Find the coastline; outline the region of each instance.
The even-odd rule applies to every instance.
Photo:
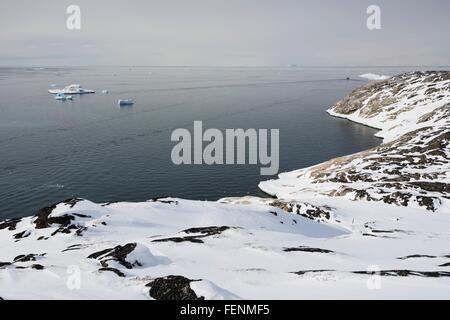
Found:
[[[353,91],[349,96],[338,102],[326,112],[330,115],[375,128],[379,130],[375,136],[383,139],[383,143],[376,147],[350,155],[339,157],[311,167],[280,174],[278,180],[263,181],[258,185],[262,191],[282,199],[301,199],[305,197],[320,194],[326,197],[343,196],[353,200],[380,201],[408,205],[410,197],[417,197],[416,201],[421,202],[426,196],[428,204],[424,206],[433,211],[439,210],[437,203],[448,202],[445,196],[446,184],[442,185],[444,194],[429,192],[438,190],[432,190],[425,185],[423,189],[420,184],[430,184],[434,180],[438,184],[441,179],[444,183],[448,180],[440,165],[448,166],[446,151],[447,131],[449,124],[448,113],[450,98],[450,72],[435,72],[415,72],[404,74],[382,81],[372,82]],[[438,152],[445,157],[441,160],[431,156],[422,155],[422,159],[418,156],[419,147],[426,153]],[[432,152],[433,146],[421,141],[434,138],[442,141],[437,150]],[[429,170],[436,170],[434,179],[424,171],[425,166]],[[403,163],[399,161],[389,157],[403,158]],[[373,159],[380,161],[379,166]],[[410,194],[402,193],[406,189]],[[406,167],[410,171],[402,171]],[[379,99],[382,91],[383,98]],[[416,165],[423,162],[422,166]],[[405,152],[409,148],[411,152]]]
[[[52,298],[165,299],[158,288],[162,288],[178,299],[348,299],[449,298],[450,277],[448,245],[450,241],[448,207],[448,155],[450,80],[436,80],[449,90],[444,96],[439,92],[426,97],[436,99],[428,109],[420,109],[421,115],[413,114],[415,122],[404,123],[413,109],[382,103],[372,104],[354,104],[374,120],[381,121],[393,113],[397,115],[390,124],[384,143],[374,148],[280,175],[279,179],[262,182],[262,191],[268,190],[277,198],[240,197],[222,199],[216,202],[161,198],[138,203],[125,202],[97,204],[83,199],[69,199],[39,210],[36,216],[0,221],[0,268],[12,276],[1,278],[0,297],[7,299]],[[371,84],[378,89],[370,94],[378,95],[382,83],[390,89],[416,78],[413,74]],[[354,93],[364,102],[369,101],[357,88],[348,98],[351,104],[337,102],[334,108],[346,108],[352,104]],[[68,288],[68,269],[79,275],[79,286]],[[428,78],[442,75],[423,74],[423,84],[428,90]],[[380,284],[371,288],[370,281],[375,273]]]

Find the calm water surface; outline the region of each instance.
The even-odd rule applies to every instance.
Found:
[[[339,156],[359,151],[379,144],[380,140],[374,137],[375,130],[344,120],[330,117],[324,111],[334,103],[365,82],[356,76],[368,72],[394,74],[404,70],[384,69],[269,68],[104,67],[100,68],[58,68],[34,69],[0,68],[0,219],[34,214],[38,208],[72,196],[83,197],[97,202],[118,201],[144,201],[156,196],[167,195],[186,198],[215,200],[225,196],[261,195],[257,188],[258,182],[269,178],[259,176],[260,166],[174,166],[169,155],[174,144],[170,140],[172,129],[181,127],[192,130],[194,120],[202,120],[204,128],[280,128],[280,172],[302,168]],[[97,90],[96,94],[75,97],[72,102],[55,101],[47,91],[53,83],[61,87],[73,83],[81,83],[84,87]],[[133,98],[136,103],[133,107],[121,108],[116,103],[118,98]],[[101,94],[102,89],[108,89],[110,94]],[[343,80],[348,76],[355,80]]]

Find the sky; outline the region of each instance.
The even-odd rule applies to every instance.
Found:
[[[0,0],[0,66],[78,66],[101,65],[196,66],[284,66],[294,64],[301,66],[450,66],[450,0],[318,0],[138,0],[117,1],[97,0]],[[70,30],[66,28],[67,7],[73,4],[81,8],[81,30]],[[367,28],[367,6],[377,4],[381,10],[381,30],[371,30]]]

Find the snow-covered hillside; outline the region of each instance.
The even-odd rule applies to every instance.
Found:
[[[253,197],[227,198],[214,202],[161,198],[141,203],[114,203],[98,204],[82,199],[70,199],[39,210],[35,216],[0,222],[0,298],[7,299],[342,299],[405,299],[409,298],[450,299],[450,277],[449,134],[450,72],[429,72],[408,74],[368,84],[334,106],[330,113],[382,129],[380,134],[386,141],[381,146],[353,155],[337,159],[306,169],[280,175],[280,179],[261,183],[260,188],[278,198],[259,198]]]
[[[323,208],[299,202],[287,203],[272,199],[248,198],[222,199],[219,203],[170,199],[158,199],[143,203],[116,203],[99,205],[85,200],[74,199],[40,210],[37,216],[7,222],[0,226],[1,269],[0,274],[0,293],[3,299],[69,298],[146,299],[151,298],[204,299],[240,299],[379,298],[449,298],[450,272],[446,264],[450,263],[448,216],[440,215],[423,219],[423,211],[400,208],[392,212],[390,205],[374,203],[349,205],[345,200],[324,201]],[[311,220],[321,214],[329,219],[328,224]],[[379,275],[372,275],[372,271],[380,271]]]
[[[390,204],[412,207],[420,207],[433,212],[437,211],[450,213],[450,143],[450,72],[418,72],[400,75],[381,82],[373,82],[356,90],[329,110],[330,115],[341,117],[380,129],[378,136],[384,138],[384,143],[377,147],[355,154],[339,158],[308,168],[281,174],[278,180],[260,182],[259,186],[264,191],[281,199],[303,199],[307,197],[342,197],[352,200],[379,201]]]

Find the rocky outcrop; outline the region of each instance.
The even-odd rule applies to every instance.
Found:
[[[316,248],[309,247],[305,246],[298,246],[300,247],[284,248],[283,251],[286,252],[299,252],[318,253],[334,253],[334,251],[326,249]]]
[[[42,254],[25,254],[19,255],[14,258],[12,262],[0,262],[0,269],[8,267],[13,267],[16,269],[25,269],[30,268],[28,269],[42,270],[46,267],[40,264],[28,264],[28,262],[34,262],[43,257],[47,254],[45,253]]]
[[[225,231],[231,229],[230,227],[226,226],[217,227],[216,225],[211,227],[200,227],[187,229],[182,231],[183,236],[164,238],[153,240],[153,242],[172,242],[179,243],[183,242],[200,243],[205,243],[202,239],[210,236],[219,235]],[[187,233],[189,235],[183,235]]]
[[[296,201],[275,200],[268,205],[276,207],[281,209],[289,213],[293,213],[307,218],[313,220],[322,221],[326,221],[330,219],[331,212],[331,208],[324,206],[317,206],[307,203]]]
[[[141,266],[142,264],[138,261],[131,262],[126,260],[128,255],[136,248],[137,243],[130,243],[123,246],[117,246],[113,248],[109,248],[92,254],[87,257],[93,259],[98,259],[104,268],[108,268],[110,261],[115,261],[126,268],[131,269],[136,266]]]
[[[11,231],[16,230],[16,229],[17,224],[22,220],[20,219],[8,219],[10,220],[1,221],[0,224],[0,230],[6,229]]]
[[[77,222],[77,218],[89,218],[91,217],[86,215],[75,213],[66,214],[60,215],[52,215],[53,211],[57,208],[58,205],[62,205],[69,208],[73,208],[78,202],[82,201],[82,199],[76,198],[71,198],[44,208],[39,210],[34,221],[35,229],[43,229],[58,226],[58,227],[51,235],[53,236],[59,233],[71,234],[73,230],[76,235],[81,235],[86,229],[83,225]]]
[[[204,297],[198,297],[196,293],[192,290],[190,286],[191,282],[198,281],[189,279],[182,276],[176,276],[172,275],[167,277],[157,278],[147,284],[147,287],[151,287],[149,293],[151,297],[157,300],[204,300]]]

